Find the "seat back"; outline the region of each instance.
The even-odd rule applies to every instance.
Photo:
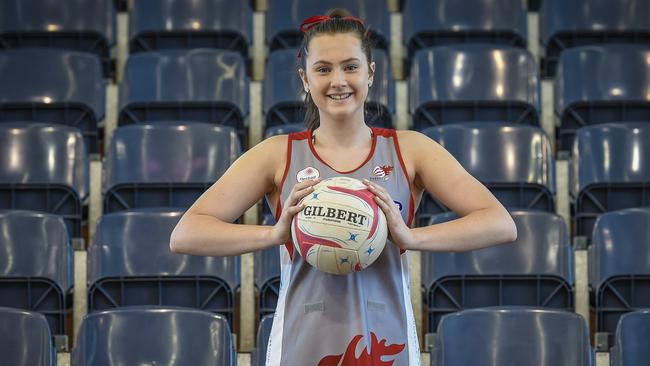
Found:
[[[452,47],[442,46],[423,49],[416,52],[411,68],[409,83],[410,112],[413,118],[413,129],[421,130],[427,127],[465,121],[500,121],[520,124],[539,125],[539,81],[536,64],[533,57],[527,50],[513,47],[487,45],[465,44]]]
[[[89,164],[84,142],[79,130],[73,127],[35,123],[6,122],[0,124],[0,208],[44,211],[63,217],[71,237],[81,237],[83,214],[82,204],[87,198],[89,190]]]
[[[227,321],[219,315],[191,309],[167,307],[134,307],[104,311],[85,316],[80,327],[77,344],[72,352],[72,364],[79,366],[146,365],[162,365],[231,366],[236,365],[235,347]]]
[[[574,260],[568,230],[562,218],[552,213],[532,211],[512,211],[511,214],[518,230],[518,236],[515,242],[474,251],[442,253],[427,253],[423,255],[422,272],[422,282],[425,287],[429,317],[429,330],[434,332],[442,316],[459,310],[489,306],[518,305],[535,306],[567,310],[573,310]],[[458,218],[452,213],[433,217],[430,224],[436,224]]]
[[[255,285],[259,293],[259,315],[263,316],[274,313],[276,308],[279,295],[280,283],[280,250],[285,250],[280,246],[275,246],[263,250],[255,252]],[[271,214],[265,214],[262,225],[275,225],[275,220]]]
[[[274,315],[270,314],[263,317],[260,322],[258,330],[257,337],[256,348],[252,351],[251,364],[253,366],[264,366],[266,361],[267,349],[268,343],[270,336],[273,320],[273,316]]]
[[[650,347],[650,310],[646,309],[625,314],[620,318],[616,330],[615,346],[610,349],[610,360],[611,366],[643,366],[647,361],[647,351]]]
[[[147,207],[172,207],[187,208],[211,185],[216,181],[241,154],[241,148],[235,132],[232,128],[195,122],[167,122],[124,126],[115,130],[104,165],[104,213],[129,209]]]
[[[650,206],[650,136],[650,122],[624,122],[598,125],[579,129],[574,144],[570,172],[571,195],[574,202],[574,217],[577,235],[591,237],[594,223],[598,216],[606,212],[634,207]]]
[[[105,215],[98,221],[97,230],[93,243],[88,252],[88,307],[91,312],[119,307],[139,305],[156,305],[189,307],[222,314],[232,323],[233,318],[235,293],[240,284],[240,257],[211,257],[186,255],[170,252],[169,243],[171,234],[183,212],[163,210],[138,210]]]
[[[41,314],[17,309],[0,307],[0,352],[3,358],[3,363],[16,366],[56,366],[56,352],[53,346],[51,334],[45,317]]]
[[[72,248],[65,225],[61,217],[45,213],[15,210],[0,210],[0,229],[3,234],[0,238],[0,267],[0,306],[18,308],[43,314],[47,320],[53,334],[66,334],[66,317],[71,300],[73,284],[73,271]]]

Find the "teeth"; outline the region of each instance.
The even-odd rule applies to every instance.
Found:
[[[331,98],[335,100],[340,100],[348,98],[351,94],[352,93],[348,93],[346,94],[330,95],[330,99]]]

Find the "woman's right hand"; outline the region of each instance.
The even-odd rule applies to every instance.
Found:
[[[304,208],[304,204],[298,204],[303,198],[312,193],[314,189],[313,186],[322,181],[322,179],[318,178],[313,180],[306,180],[295,184],[291,192],[283,204],[281,214],[275,225],[271,228],[270,235],[273,243],[282,244],[289,242],[291,237],[291,226],[294,215],[296,214]]]

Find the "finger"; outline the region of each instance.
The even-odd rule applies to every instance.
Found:
[[[294,185],[294,190],[300,190],[310,186],[316,185],[322,181],[322,178],[315,178],[317,179],[313,179],[305,180]]]

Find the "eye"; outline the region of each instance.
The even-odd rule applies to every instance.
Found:
[[[324,73],[329,72],[329,68],[327,67],[318,67],[316,70],[316,72],[320,73]]]
[[[347,65],[345,68],[346,71],[354,71],[358,69],[359,67],[358,65],[354,64],[349,64],[351,65]]]

